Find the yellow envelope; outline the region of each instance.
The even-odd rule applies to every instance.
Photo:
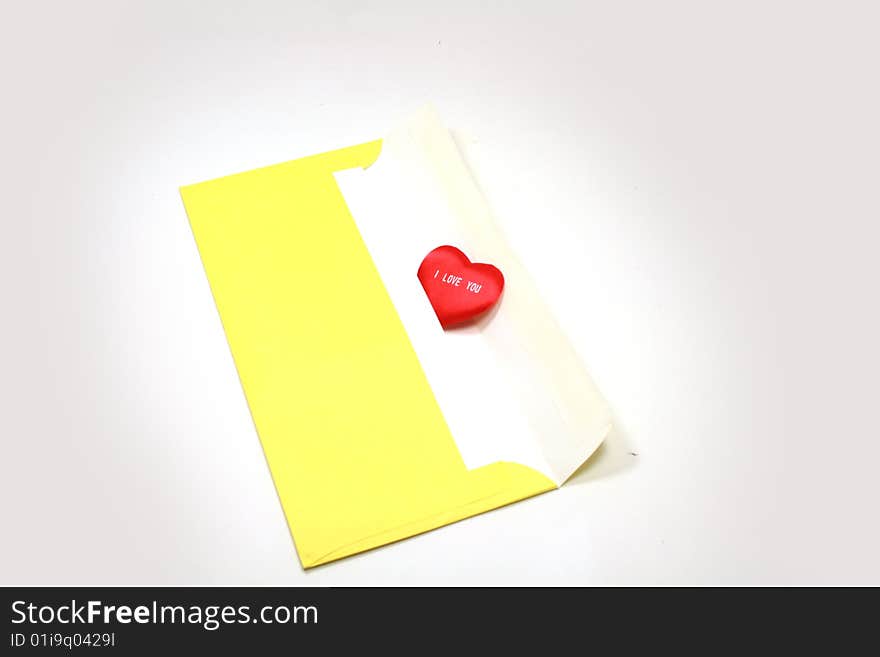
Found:
[[[423,110],[380,140],[181,188],[183,200],[240,378],[302,565],[309,568],[410,536],[556,488],[599,446],[611,425],[608,410],[514,254],[510,251],[447,133],[431,110]],[[496,313],[463,332],[442,331],[415,275],[429,249],[447,243],[456,244],[475,260],[497,264],[505,274],[506,289]]]

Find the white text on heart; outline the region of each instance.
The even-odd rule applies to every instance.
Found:
[[[460,287],[463,280],[462,276],[444,273],[441,278],[441,282],[456,287]],[[476,294],[480,293],[482,286],[483,285],[469,281],[465,281],[465,289],[470,292]],[[434,276],[435,280],[440,273],[437,269]]]

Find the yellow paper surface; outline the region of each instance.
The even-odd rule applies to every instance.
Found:
[[[258,433],[303,566],[311,567],[447,524],[555,488],[555,483],[536,471],[514,463],[498,463],[467,471],[407,336],[332,175],[334,171],[370,165],[379,155],[382,143],[377,141],[185,187],[180,191]],[[423,254],[412,254],[416,264]]]

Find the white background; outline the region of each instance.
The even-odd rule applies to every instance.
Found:
[[[0,584],[427,584],[880,583],[877,383],[880,130],[878,15],[871,2],[313,2],[27,2],[5,6],[0,31],[0,308],[0,523]],[[395,120],[425,101],[433,101],[462,144],[498,217],[508,208],[532,208],[531,221],[503,225],[614,410],[618,428],[598,455],[560,490],[306,573],[301,569],[260,448],[178,194],[177,186],[380,137]]]

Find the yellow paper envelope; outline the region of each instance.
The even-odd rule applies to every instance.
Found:
[[[180,191],[260,440],[303,567],[309,568],[438,527],[558,487],[601,442],[610,427],[609,411],[540,299],[527,273],[509,250],[445,130],[431,110],[421,111],[384,139],[185,187]],[[474,261],[492,262],[503,270],[508,284],[496,314],[463,331],[442,331],[415,275],[429,249],[447,242],[462,247]]]

